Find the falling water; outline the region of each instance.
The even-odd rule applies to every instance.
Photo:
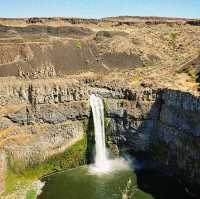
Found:
[[[105,137],[104,118],[104,109],[103,100],[99,97],[95,96],[97,95],[92,94],[90,97],[90,104],[92,108],[93,117],[95,134],[95,147],[96,151],[95,160],[95,169],[100,172],[103,172],[108,169],[109,166],[109,162],[107,158],[106,151]]]
[[[95,136],[95,147],[96,151],[95,158],[95,164],[91,166],[91,171],[96,173],[99,174],[103,173],[107,173],[120,170],[129,169],[129,165],[127,161],[126,161],[122,158],[108,159],[107,157],[107,153],[105,141],[105,137],[104,118],[104,109],[103,100],[99,97],[95,96],[97,95],[92,94],[90,97],[90,104],[92,108]]]

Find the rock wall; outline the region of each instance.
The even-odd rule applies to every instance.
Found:
[[[6,165],[4,153],[1,152],[0,155],[0,194],[4,191],[5,187],[5,183],[4,183],[5,181],[5,177]]]
[[[116,144],[121,148],[133,149],[136,151],[144,151],[148,149],[149,142],[149,138],[155,127],[155,123],[158,119],[160,108],[160,90],[149,89],[149,88],[137,90],[138,89],[124,88],[117,88],[111,87],[106,89],[104,88],[95,88],[95,92],[100,95],[104,97],[106,117],[107,118],[106,127],[107,134],[112,138],[114,144]]]
[[[47,81],[49,80],[32,82],[22,80],[8,81],[5,78],[0,89],[0,148],[6,156],[7,162],[7,168],[10,168],[17,173],[26,169],[26,168],[34,166],[43,162],[56,155],[63,153],[67,149],[78,141],[84,138],[85,128],[84,121],[88,118],[89,112],[89,105],[85,99],[86,97],[83,90],[78,87],[78,82],[74,81],[75,80],[58,82],[57,80],[53,81]],[[0,176],[4,171],[0,170]],[[4,185],[0,183],[2,190]],[[1,178],[3,184],[3,178]]]
[[[186,182],[194,187],[200,186],[200,157],[199,153],[200,149],[200,98],[187,93],[183,93],[179,91],[154,89],[150,88],[131,88],[127,86],[114,85],[110,83],[70,79],[49,79],[33,81],[24,81],[15,79],[15,81],[3,81],[0,90],[0,148],[7,154],[8,164],[17,172],[32,165],[42,162],[53,155],[58,154],[65,150],[72,144],[81,139],[84,131],[84,122],[89,120],[91,113],[90,106],[88,100],[90,94],[95,93],[103,97],[105,105],[105,117],[107,137],[121,149],[127,148],[137,151],[143,151],[150,152],[155,160],[161,165],[169,167],[174,173],[184,178]]]
[[[152,133],[151,145],[154,156],[154,158],[164,165],[170,168],[172,172],[175,172],[188,186],[188,181],[191,189],[199,194],[200,178],[200,137],[200,98],[194,96],[189,93],[183,93],[179,91],[164,90],[162,96],[162,100],[159,119],[156,125],[156,131]]]

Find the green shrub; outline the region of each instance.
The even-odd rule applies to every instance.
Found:
[[[80,41],[76,41],[75,43],[75,47],[78,49],[81,49],[81,42]]]
[[[174,32],[170,33],[170,41],[171,43],[173,48],[177,47],[176,46],[176,42],[178,34],[177,32]]]
[[[132,77],[132,81],[135,82],[140,82],[142,79],[143,78],[139,75],[135,75]]]
[[[174,32],[170,33],[170,36],[171,40],[175,41],[177,38],[178,33],[177,32]]]

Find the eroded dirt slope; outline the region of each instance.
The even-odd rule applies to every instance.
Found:
[[[148,17],[117,17],[113,18],[107,18],[99,20],[93,19],[52,18],[14,19],[0,19],[0,77],[15,76],[25,79],[33,79],[61,76],[91,72],[107,75],[111,78],[115,76],[122,76],[132,84],[154,85],[162,87],[169,87],[192,91],[198,91],[199,67],[198,60],[200,45],[200,28],[196,19],[194,24],[188,23],[192,20],[170,18]]]
[[[140,19],[143,23],[137,23],[134,25],[128,25],[123,23],[116,25],[116,21],[126,21],[125,18],[110,18],[102,20],[90,20],[86,21],[82,20],[67,20],[49,19],[44,22],[30,24],[23,20],[7,20],[7,25],[5,20],[0,20],[2,24],[0,27],[0,76],[16,76],[34,78],[46,76],[50,76],[70,74],[74,74],[91,71],[96,72],[104,72],[104,73],[122,70],[133,69],[137,67],[157,66],[157,69],[164,67],[176,67],[195,57],[199,53],[200,41],[200,28],[197,26],[193,26],[186,24],[179,25],[173,18],[174,23],[170,25],[166,23],[155,25],[144,23],[146,19]],[[162,22],[168,22],[170,19],[162,19]],[[134,21],[138,18],[134,18],[128,21]]]

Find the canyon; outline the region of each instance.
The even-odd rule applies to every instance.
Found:
[[[166,19],[150,19],[110,18],[103,20],[63,19],[51,18],[38,20],[11,20],[1,19],[0,34],[0,141],[0,192],[4,192],[6,188],[7,171],[11,171],[17,174],[21,174],[28,169],[44,163],[50,159],[64,153],[71,147],[87,137],[88,141],[92,137],[93,128],[91,124],[92,114],[89,100],[90,94],[95,94],[104,99],[106,138],[110,145],[118,151],[146,152],[156,163],[156,167],[178,177],[192,195],[198,197],[200,184],[200,121],[199,73],[200,67],[199,62],[200,32],[198,20]],[[66,168],[64,163],[57,161],[52,168],[52,171]],[[177,36],[174,41],[171,35],[175,32]],[[87,159],[77,164],[86,164]]]

